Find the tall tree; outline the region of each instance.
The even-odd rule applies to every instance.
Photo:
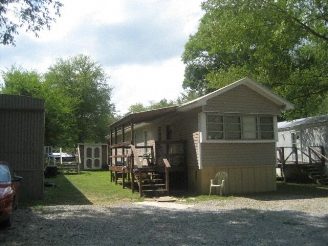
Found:
[[[108,132],[108,126],[111,121],[115,110],[114,105],[110,103],[112,89],[107,82],[108,78],[105,73],[101,65],[91,60],[90,57],[83,55],[79,55],[65,59],[59,59],[55,65],[51,66],[45,76],[45,80],[51,88],[56,88],[64,96],[71,99],[73,104],[71,106],[73,113],[72,117],[76,120],[76,129],[75,134],[77,142],[103,142]]]
[[[129,110],[128,114],[131,113],[135,113],[139,112],[146,111],[149,109],[141,103],[137,103],[135,104],[134,104],[130,106],[128,112]]]
[[[21,68],[13,67],[6,72],[2,72],[2,76],[4,83],[2,86],[2,93],[6,94],[10,94],[28,96],[44,99],[45,101],[45,145],[65,147],[70,147],[75,146],[76,142],[75,134],[76,120],[73,116],[73,109],[70,107],[76,103],[70,98],[62,95],[61,91],[56,88],[52,88],[50,84],[44,82],[43,77],[35,71],[28,71]]]
[[[292,112],[284,115],[289,118],[294,118],[310,116],[317,113],[322,102],[327,98],[328,86],[327,58],[328,54],[328,2],[321,0],[312,1],[290,0],[209,0],[202,3],[202,8],[205,12],[198,29],[197,33],[190,37],[182,57],[186,65],[185,76],[183,88],[207,92],[219,88],[245,76],[252,77],[285,97],[296,105],[296,109]]]
[[[173,106],[177,103],[171,100],[168,100],[164,98],[165,99],[161,99],[159,102],[151,101],[150,100],[150,104],[149,108],[150,110],[153,109],[157,109]]]
[[[199,92],[199,90],[195,89],[186,89],[184,93],[181,93],[177,100],[177,104],[180,105],[196,99],[203,95],[203,91]]]
[[[53,16],[60,16],[60,8],[64,5],[58,1],[50,0],[0,0],[0,44],[6,45],[11,44],[15,45],[15,36],[19,34],[18,30],[21,28],[25,28],[26,31],[31,31],[37,36],[40,31],[45,27],[50,29],[52,23],[55,22],[55,18]]]
[[[2,93],[35,97],[42,97],[42,85],[41,81],[42,79],[40,75],[35,71],[28,71],[18,67],[13,66],[6,72],[2,72],[2,76],[4,83],[1,87],[2,87]]]
[[[81,55],[65,60],[59,59],[56,64],[50,67],[45,75],[41,75],[34,71],[26,71],[20,68],[13,68],[1,74],[4,81],[2,93],[30,96],[45,99],[45,145],[65,147],[71,147],[80,142],[104,142],[108,133],[108,126],[114,119],[115,108],[110,102],[112,89],[107,83],[108,78],[104,72],[101,65],[92,61],[88,56]]]
[[[170,100],[169,102],[167,99],[162,99],[158,102],[153,101],[149,101],[150,106],[146,106],[141,103],[138,103],[130,106],[128,114],[131,113],[135,113],[150,110],[158,109],[172,106],[176,104],[176,102]]]

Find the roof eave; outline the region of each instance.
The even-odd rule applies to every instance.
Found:
[[[170,107],[169,107],[140,112],[129,114],[126,116],[110,125],[110,129],[112,129],[120,126],[124,126],[132,124],[136,124],[145,122],[149,122],[156,119],[170,114],[174,112],[176,112],[178,106],[172,106]]]

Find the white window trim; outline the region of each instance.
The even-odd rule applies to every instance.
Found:
[[[198,142],[198,165],[199,169],[202,169],[203,166],[202,161],[202,152],[201,143],[204,135],[202,129],[204,125],[203,119],[205,115],[205,129],[206,127],[206,115],[204,113],[200,113],[198,116],[198,135],[199,133]]]
[[[227,139],[209,140],[206,138],[207,134],[206,113],[217,113],[215,112],[202,112],[198,114],[200,119],[199,121],[200,137],[200,143],[268,143],[277,142],[278,140],[277,120],[277,116],[273,115],[266,115],[272,117],[273,117],[274,139],[270,139],[266,140],[262,139],[258,139],[242,140],[243,139],[233,140]],[[267,116],[264,114],[248,114],[251,116]],[[241,116],[247,114],[237,114]],[[221,114],[224,115],[231,115],[229,114]]]

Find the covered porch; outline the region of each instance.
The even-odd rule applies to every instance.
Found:
[[[136,114],[131,114],[110,126],[110,143],[109,168],[111,181],[117,184],[121,184],[123,188],[130,187],[132,192],[139,191],[140,196],[148,195],[152,196],[169,195],[171,188],[176,186],[176,182],[186,179],[187,175],[187,167],[185,161],[185,145],[184,141],[163,140],[159,137],[152,136],[147,140],[147,134],[142,132],[145,135],[143,139],[137,137],[135,128],[139,128],[148,123],[175,112],[176,107],[171,107],[158,110],[143,112]]]

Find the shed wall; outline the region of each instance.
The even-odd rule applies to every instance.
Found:
[[[0,95],[0,139],[0,159],[8,162],[14,172],[23,177],[20,188],[20,199],[25,200],[39,199],[43,197],[44,175],[44,100],[27,97],[10,95]]]
[[[85,143],[79,143],[78,146],[80,152],[81,164],[80,168],[83,170],[97,170],[101,169],[105,170],[108,169],[108,144],[102,143],[95,144]],[[100,152],[95,152],[96,148],[100,149]],[[97,160],[101,160],[100,164],[99,166]],[[88,147],[90,152],[88,153],[87,152]],[[89,162],[86,160],[89,159]],[[89,154],[90,156],[86,156]]]

